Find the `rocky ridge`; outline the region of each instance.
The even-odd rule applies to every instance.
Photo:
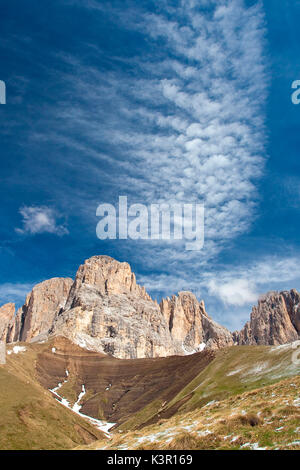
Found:
[[[27,297],[24,305],[15,313],[15,304],[7,304],[0,308],[0,340],[8,342],[21,341],[30,342],[46,340],[50,336],[64,336],[82,347],[124,359],[147,358],[192,354],[205,348],[218,349],[235,344],[242,345],[275,345],[298,340],[300,332],[300,294],[295,290],[278,293],[272,292],[260,298],[257,306],[253,307],[250,320],[241,331],[232,333],[211,319],[206,312],[204,302],[199,302],[192,292],[180,292],[170,298],[163,299],[160,305],[149,296],[144,288],[137,284],[135,276],[128,263],[117,261],[107,256],[95,256],[85,261],[79,268],[74,281],[68,278],[54,278],[36,285]]]

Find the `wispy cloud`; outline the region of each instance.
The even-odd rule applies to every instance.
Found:
[[[16,307],[22,306],[24,302],[27,294],[32,290],[34,284],[28,283],[4,283],[0,285],[0,306],[6,303],[16,303]]]
[[[49,139],[65,143],[80,152],[84,151],[84,142],[88,142],[86,167],[92,173],[101,173],[101,165],[106,164],[116,166],[111,176],[112,185],[105,197],[116,199],[116,185],[120,194],[126,194],[137,202],[147,203],[160,202],[204,202],[206,210],[204,256],[209,259],[222,249],[224,245],[249,229],[256,214],[257,197],[256,182],[262,173],[265,159],[264,106],[267,94],[267,79],[264,54],[264,19],[261,2],[247,9],[242,0],[210,2],[209,8],[192,1],[178,2],[178,8],[174,9],[167,6],[157,14],[136,10],[134,18],[126,13],[126,28],[141,32],[151,45],[151,51],[144,56],[128,59],[127,68],[105,73],[70,56],[60,56],[75,73],[64,76],[73,101],[66,100],[56,116],[64,120],[64,126],[49,132]],[[89,2],[86,7],[102,11],[97,2]],[[125,28],[122,11],[118,11],[117,18]],[[43,138],[36,132],[35,139]]]
[[[23,219],[23,228],[16,228],[16,232],[22,234],[28,234],[32,235],[44,233],[49,233],[54,234],[60,236],[67,234],[68,232],[67,228],[63,225],[59,223],[57,219],[58,217],[54,209],[44,206],[24,206],[19,211]]]

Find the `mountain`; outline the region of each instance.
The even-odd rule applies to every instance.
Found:
[[[233,345],[278,345],[298,340],[300,332],[300,294],[295,290],[280,292],[270,292],[259,299],[257,307],[253,307],[250,319],[241,331],[232,333],[212,320],[208,315],[203,301],[199,302],[192,292],[180,292],[170,298],[163,299],[159,305],[147,293],[144,288],[137,284],[135,276],[128,263],[117,261],[107,256],[95,256],[85,261],[79,268],[74,281],[68,278],[54,278],[36,285],[27,297],[24,305],[15,313],[15,305],[7,304],[0,308],[0,339],[9,343],[19,341],[29,342],[46,340],[50,336],[64,336],[76,344],[89,349],[124,359],[148,358],[192,354],[205,348],[218,349]]]
[[[213,349],[233,344],[232,335],[227,329],[217,324],[207,315],[203,301],[199,303],[192,293],[184,292],[162,301],[160,305],[149,296],[143,287],[138,285],[128,263],[121,263],[107,256],[95,256],[85,261],[79,268],[73,283],[71,279],[54,278],[37,285],[27,297],[25,304],[17,313],[13,325],[11,316],[7,320],[7,306],[2,307],[4,313],[0,317],[0,324],[7,342],[18,341],[39,341],[47,339],[48,335],[63,335],[75,343],[92,350],[112,355],[119,358],[127,359],[191,354],[202,349],[206,346]]]
[[[250,320],[240,332],[234,332],[233,337],[235,342],[240,345],[280,345],[298,340],[300,336],[300,294],[294,289],[290,291],[276,292],[272,292],[260,297],[257,306],[252,309]]]

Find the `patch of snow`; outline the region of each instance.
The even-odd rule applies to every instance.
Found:
[[[257,443],[253,443],[255,444],[251,444],[251,448],[254,450],[266,450],[266,448],[264,447],[259,447],[259,444]]]
[[[183,426],[182,429],[189,431],[193,430],[198,424],[197,422],[196,424],[186,425],[188,426]]]
[[[22,346],[14,346],[12,350],[7,351],[8,356],[9,355],[13,353],[16,354],[17,354],[21,352],[25,352],[26,351],[26,347]]]
[[[296,445],[300,445],[300,440],[296,440],[288,444],[288,446]]]
[[[68,408],[70,408],[70,403],[64,398],[60,397],[61,399],[62,400],[57,400],[57,401]]]
[[[238,440],[240,436],[234,436],[231,440],[232,443]]]
[[[257,443],[252,443],[248,442],[244,444],[240,447],[243,448],[248,447],[252,449],[253,450],[265,450],[267,449],[263,447],[259,447],[259,444]]]
[[[76,402],[73,406],[72,409],[74,412],[78,413],[82,407],[79,403],[80,403],[81,400],[86,393],[85,387],[86,386],[82,385],[82,390],[78,396],[78,398]]]
[[[217,403],[216,400],[213,400],[209,402],[205,405],[204,404],[204,408]]]
[[[259,374],[264,371],[265,371],[265,369],[269,368],[269,363],[267,362],[263,362],[259,363],[254,367],[250,369],[249,369],[242,375],[246,376],[251,375],[251,376]]]
[[[269,351],[270,353],[275,352],[276,352],[293,348],[294,343],[287,343],[289,344],[285,344],[272,347]]]
[[[299,407],[300,407],[300,398],[296,398],[293,402],[294,406]]]
[[[83,407],[79,404],[81,400],[86,393],[85,385],[82,385],[82,389],[75,404],[74,404],[72,408],[68,400],[60,396],[57,392],[63,385],[63,384],[68,382],[69,372],[70,371],[66,370],[66,378],[63,382],[58,384],[55,388],[48,390],[52,393],[57,397],[59,397],[55,399],[61,404],[81,417],[86,419],[100,430],[108,437],[110,437],[109,430],[117,423],[110,423],[102,421],[84,414],[79,411]]]
[[[280,427],[275,429],[275,432],[279,432],[284,429],[284,426],[282,426]]]
[[[231,376],[235,375],[239,373],[244,369],[242,368],[238,368],[240,369],[236,369],[228,373],[227,372],[227,376]]]
[[[212,434],[212,431],[211,431],[207,429],[203,431],[197,431],[197,435],[201,437],[208,436],[206,435]]]
[[[249,442],[246,443],[241,446],[241,448],[250,447],[251,447],[251,443]]]

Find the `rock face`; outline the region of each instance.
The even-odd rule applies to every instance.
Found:
[[[11,336],[11,333],[14,328],[14,326],[15,304],[11,303],[8,303],[0,307],[0,341],[3,341],[8,342]]]
[[[18,310],[15,323],[15,334],[14,340],[25,341],[30,341],[39,335],[48,334],[49,329],[52,327],[55,316],[60,310],[64,308],[73,282],[72,279],[66,278],[53,278],[36,285],[26,299],[25,303],[22,308]]]
[[[179,292],[177,296],[172,296],[172,298],[163,299],[160,305],[162,313],[167,321],[173,341],[179,349],[181,348],[186,353],[193,353],[208,347],[213,349],[225,347],[233,344],[232,334],[226,328],[222,327],[212,320],[207,314],[205,310],[205,306],[203,301],[199,302],[195,296],[189,292]]]
[[[97,351],[107,353],[122,358],[159,357],[183,353],[181,349],[175,347],[166,321],[157,303],[150,298],[143,288],[136,284],[135,276],[132,272],[128,263],[121,263],[107,256],[96,256],[87,260],[79,268],[65,308],[55,319],[51,333],[56,335],[61,334],[80,345]]]
[[[295,341],[299,338],[300,332],[300,294],[295,290],[290,291],[276,292],[271,292],[260,298],[256,307],[253,307],[250,319],[241,331],[233,333],[234,341],[240,345],[278,345]]]

